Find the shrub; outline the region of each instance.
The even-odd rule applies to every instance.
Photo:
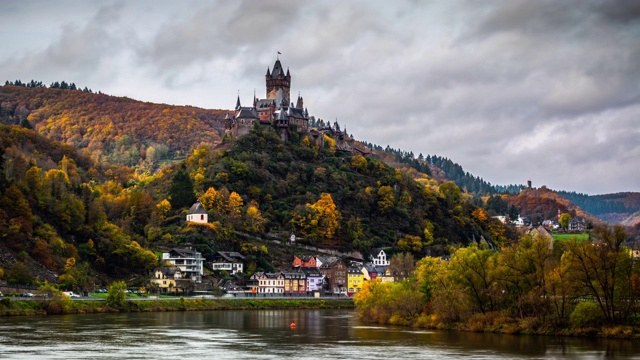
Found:
[[[125,302],[126,292],[127,287],[125,281],[119,281],[111,284],[108,288],[108,293],[106,302],[107,306],[114,308],[122,308]]]
[[[604,320],[605,320],[600,307],[596,303],[592,302],[580,302],[575,308],[571,314],[569,320],[571,325],[575,327],[594,327],[603,324]]]

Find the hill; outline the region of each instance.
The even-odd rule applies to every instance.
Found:
[[[194,107],[147,103],[126,98],[93,93],[85,91],[55,88],[12,86],[0,86],[0,122],[8,125],[21,124],[50,139],[71,145],[100,164],[116,164],[136,167],[140,173],[154,171],[163,160],[183,158],[194,148],[200,144],[220,144],[225,110],[207,110]]]
[[[49,140],[31,130],[16,126],[0,125],[0,235],[0,273],[4,272],[4,277],[9,283],[29,284],[35,281],[35,275],[41,281],[48,280],[66,286],[72,283],[80,289],[89,288],[96,278],[103,279],[145,272],[156,263],[155,255],[142,247],[126,231],[125,223],[136,224],[137,220],[149,216],[145,209],[153,204],[143,205],[145,200],[151,198],[139,193],[125,191],[122,185],[132,177],[131,169],[123,167],[98,165],[87,156],[78,153],[72,146]]]
[[[560,191],[558,193],[577,204],[588,212],[596,216],[603,221],[610,223],[617,223],[628,226],[634,226],[640,223],[640,193],[634,193],[630,192],[599,195],[588,195],[574,192]]]
[[[428,253],[441,254],[448,252],[447,246],[451,244],[464,244],[483,238],[497,245],[509,241],[506,229],[497,221],[491,219],[451,182],[439,185],[434,182],[424,185],[414,180],[408,173],[395,169],[376,159],[338,151],[326,142],[327,146],[320,148],[303,135],[293,132],[289,143],[283,143],[272,127],[256,126],[250,133],[238,139],[224,151],[206,146],[196,149],[183,165],[156,177],[141,189],[155,196],[157,201],[171,197],[172,211],[181,210],[172,205],[178,202],[183,209],[195,201],[196,197],[187,192],[183,201],[170,191],[163,193],[162,189],[179,188],[178,183],[192,184],[198,198],[214,221],[211,227],[214,235],[184,236],[180,218],[154,224],[149,230],[157,234],[158,242],[167,230],[172,240],[182,244],[190,243],[206,252],[219,241],[227,241],[242,253],[243,242],[237,233],[247,233],[263,238],[274,235],[281,239],[288,239],[291,232],[297,235],[299,242],[346,251],[357,250],[364,252],[374,247],[387,247],[391,252],[406,251],[422,256]]]

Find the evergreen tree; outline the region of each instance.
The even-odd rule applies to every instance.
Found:
[[[183,208],[191,205],[195,201],[194,185],[192,180],[186,170],[184,164],[172,178],[171,186],[169,190],[170,202],[173,209]]]

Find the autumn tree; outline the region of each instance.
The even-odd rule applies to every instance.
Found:
[[[322,193],[320,199],[314,204],[307,204],[303,207],[295,207],[291,223],[303,233],[303,235],[308,236],[322,240],[329,240],[333,238],[340,226],[340,220],[342,216],[340,212],[337,208],[330,194],[326,193]]]
[[[495,272],[499,284],[505,291],[504,296],[508,297],[507,301],[514,307],[514,311],[518,317],[523,318],[531,316],[535,316],[543,320],[549,308],[549,298],[547,294],[549,273],[555,266],[554,262],[552,238],[538,234],[534,236],[528,235],[521,237],[518,243],[504,247],[498,258],[498,265]]]
[[[570,271],[569,275],[575,287],[576,295],[581,296],[591,296],[599,306],[608,324],[615,325],[625,321],[636,301],[633,295],[632,276],[632,257],[626,248],[622,245],[627,236],[622,226],[617,225],[611,228],[605,227],[599,227],[595,229],[595,240],[590,242],[574,239],[566,243],[567,250],[566,255]]]
[[[412,254],[408,253],[397,253],[392,256],[390,260],[389,267],[392,273],[395,280],[404,280],[412,275],[416,265],[416,261]]]
[[[404,252],[408,252],[419,253],[422,251],[423,247],[422,239],[418,236],[410,235],[405,235],[404,237],[398,240],[397,245],[400,250]]]
[[[572,219],[571,215],[568,213],[562,213],[559,218],[558,221],[563,229],[567,229],[568,227],[568,225]]]
[[[245,227],[247,231],[254,233],[262,233],[264,230],[264,226],[266,222],[260,211],[256,202],[252,201],[247,208],[245,215]]]
[[[467,247],[457,249],[452,256],[449,265],[449,270],[452,272],[453,280],[461,285],[465,290],[467,297],[472,305],[480,312],[484,314],[495,309],[496,296],[495,281],[496,274],[495,271],[497,263],[498,254],[489,248],[479,247],[474,243]]]

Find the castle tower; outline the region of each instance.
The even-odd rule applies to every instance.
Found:
[[[266,95],[267,99],[277,99],[279,90],[282,90],[282,95],[288,104],[290,100],[291,76],[288,69],[285,75],[285,73],[278,58],[273,67],[273,71],[267,70],[266,79]]]

